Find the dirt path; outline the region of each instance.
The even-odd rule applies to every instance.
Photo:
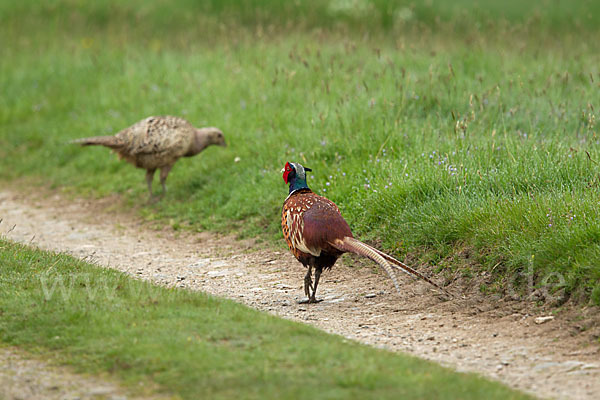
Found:
[[[572,312],[559,315],[553,320],[539,325],[533,322],[541,311],[520,302],[487,299],[480,296],[475,288],[463,299],[444,301],[424,284],[402,276],[404,295],[396,294],[390,281],[370,264],[358,264],[349,258],[324,274],[318,293],[326,300],[316,305],[300,305],[295,302],[303,297],[302,280],[305,271],[289,253],[266,249],[256,250],[252,243],[206,233],[192,234],[175,232],[169,229],[154,231],[134,217],[115,212],[110,199],[94,202],[85,200],[67,201],[55,194],[43,201],[8,191],[0,191],[0,232],[12,240],[36,244],[42,248],[66,252],[156,283],[199,290],[229,298],[285,318],[296,320],[375,346],[408,353],[463,371],[474,371],[541,397],[577,399],[593,399],[600,393],[600,348],[591,338],[599,333],[597,309],[579,312],[575,325]]]
[[[63,400],[67,399],[92,400],[102,399],[109,400],[124,400],[128,399],[127,391],[106,377],[93,377],[77,374],[66,367],[57,367],[26,354],[21,350],[14,348],[0,348],[0,399],[9,400]],[[152,396],[152,399],[157,400],[160,398]]]

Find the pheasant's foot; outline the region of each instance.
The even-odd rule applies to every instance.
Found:
[[[315,297],[311,297],[309,298],[304,300],[298,301],[298,304],[308,304],[319,303],[323,301],[323,299],[316,299]]]
[[[149,196],[148,203],[150,205],[154,204],[161,200],[163,197],[163,195],[157,195],[153,194]]]

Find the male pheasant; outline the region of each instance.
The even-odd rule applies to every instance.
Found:
[[[400,288],[393,270],[395,268],[426,281],[444,293],[449,293],[425,276],[392,257],[354,238],[349,226],[341,214],[336,204],[324,197],[315,194],[308,186],[306,180],[306,171],[312,171],[297,163],[288,162],[282,170],[284,182],[289,185],[289,194],[284,202],[282,212],[282,225],[283,235],[292,253],[308,270],[304,279],[304,291],[309,298],[301,303],[315,303],[321,301],[316,299],[317,286],[323,269],[331,268],[342,254],[348,252],[364,256],[376,262],[382,267],[392,280],[399,293]],[[315,271],[314,285],[312,279],[312,271],[313,267]]]
[[[151,198],[152,196],[152,182],[156,169],[160,169],[160,180],[164,193],[166,189],[165,182],[170,171],[177,160],[182,157],[190,157],[196,155],[211,145],[226,146],[223,134],[218,128],[210,127],[197,129],[189,122],[182,118],[171,116],[152,116],[142,120],[112,136],[100,136],[78,139],[71,142],[84,146],[93,145],[100,145],[110,148],[116,152],[120,158],[124,159],[138,168],[147,169],[146,180]]]

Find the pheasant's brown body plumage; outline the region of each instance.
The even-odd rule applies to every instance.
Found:
[[[352,237],[350,228],[339,212],[337,205],[328,199],[316,194],[309,189],[301,189],[287,197],[284,203],[282,213],[282,228],[284,237],[293,255],[304,265],[322,269],[331,268],[343,252],[331,245],[337,238]]]
[[[349,252],[365,256],[378,263],[391,278],[396,288],[400,293],[400,287],[393,270],[395,268],[426,281],[447,294],[447,292],[429,279],[418,272],[392,257],[354,238],[349,226],[341,214],[337,205],[327,198],[318,195],[311,191],[306,184],[305,169],[300,164],[292,163],[287,163],[284,169],[284,179],[290,186],[290,193],[284,202],[282,212],[282,229],[284,238],[292,254],[308,269],[304,283],[304,289],[310,303],[318,301],[315,296],[321,273],[324,269],[331,268],[343,253]],[[315,280],[313,285],[312,272],[315,268]]]

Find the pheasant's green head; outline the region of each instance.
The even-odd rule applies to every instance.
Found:
[[[283,179],[287,185],[289,183],[289,192],[291,193],[294,191],[304,188],[308,188],[306,180],[306,171],[313,171],[309,168],[305,167],[298,163],[293,163],[287,162],[284,167],[281,171],[283,174]]]

